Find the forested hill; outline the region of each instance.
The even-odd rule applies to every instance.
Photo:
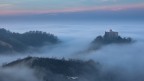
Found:
[[[105,36],[98,36],[91,42],[91,46],[89,47],[88,51],[97,50],[101,49],[101,47],[112,44],[120,44],[118,45],[123,44],[130,44],[134,42],[134,40],[132,38],[128,37],[126,37],[128,38],[119,36],[117,37],[111,38],[104,35]]]
[[[49,58],[33,57],[27,57],[23,59],[19,59],[10,63],[3,65],[3,68],[8,68],[17,67],[21,68],[25,67],[29,67],[31,69],[35,70],[35,75],[37,75],[37,76],[42,78],[43,80],[41,81],[80,81],[78,80],[83,78],[88,79],[97,79],[99,74],[100,64],[95,62],[91,60],[87,61],[76,60],[72,59],[67,60],[63,59]],[[96,77],[93,77],[94,76]]]
[[[12,32],[3,28],[1,28],[0,31],[0,53],[19,52],[23,52],[29,49],[29,47],[35,48],[36,47],[40,47],[45,45],[56,44],[60,42],[60,41],[57,36],[56,36],[52,34],[40,31],[29,31],[24,33],[20,33]]]

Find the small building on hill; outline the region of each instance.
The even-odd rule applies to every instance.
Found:
[[[119,34],[118,36],[118,32],[112,31],[112,30],[111,28],[109,32],[105,32],[105,33],[104,37],[109,38],[118,38]]]

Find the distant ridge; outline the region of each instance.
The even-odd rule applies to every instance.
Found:
[[[58,37],[52,34],[40,31],[32,31],[26,32],[21,34],[21,33],[12,32],[3,28],[0,28],[0,53],[7,53],[20,52],[24,52],[30,49],[31,48],[36,48],[41,47],[45,45],[53,45],[58,43],[61,41],[57,38]]]

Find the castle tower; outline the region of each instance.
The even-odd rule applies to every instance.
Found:
[[[105,35],[103,35],[107,38],[117,38],[118,36],[118,32],[113,31],[111,28],[109,32],[105,32]]]

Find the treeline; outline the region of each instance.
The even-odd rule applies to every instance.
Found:
[[[60,75],[66,78],[71,77],[81,77],[83,75],[87,75],[85,76],[90,77],[92,75],[96,77],[97,77],[97,76],[99,72],[99,65],[100,67],[99,63],[97,63],[91,60],[87,61],[76,60],[72,59],[66,60],[63,58],[64,59],[48,58],[32,57],[27,57],[23,59],[19,59],[10,63],[3,65],[3,68],[17,66],[19,67],[19,65],[23,67],[23,66],[27,66],[31,68],[37,70],[35,71],[40,71],[40,73],[38,72],[37,76],[42,76],[44,79],[44,81],[50,81],[49,79],[53,77],[48,77],[52,74],[50,73],[55,74],[55,76],[53,78],[57,77],[56,76],[56,75]],[[67,81],[69,81],[68,79]],[[40,75],[41,74],[43,75]]]
[[[0,31],[0,52],[6,52],[10,51],[8,52],[13,51],[20,52],[24,51],[28,49],[28,47],[38,47],[42,46],[46,44],[55,44],[59,42],[59,39],[57,38],[58,37],[52,34],[40,31],[31,31],[23,33],[20,33],[12,32],[3,28],[1,28]]]
[[[86,53],[89,52],[101,49],[103,46],[110,44],[129,44],[133,42],[135,42],[131,39],[133,38],[127,37],[128,38],[119,36],[115,37],[108,37],[105,35],[103,36],[99,35],[101,36],[97,36],[91,43],[89,48],[85,51]]]
[[[49,70],[54,73],[59,74],[61,74],[67,76],[78,76],[82,74],[87,71],[91,72],[96,71],[97,71],[98,67],[97,69],[95,65],[100,65],[97,62],[97,64],[93,61],[91,60],[87,61],[77,60],[72,59],[66,60],[63,58],[64,59],[51,58],[47,58],[33,57],[29,57],[31,56],[27,57],[23,59],[19,59],[10,63],[4,65],[4,67],[16,66],[23,63],[25,65],[27,65],[32,68],[42,68],[48,70]]]
[[[125,37],[123,38],[120,36],[112,38],[111,38],[104,36],[100,36],[96,37],[96,39],[93,39],[95,40],[91,43],[99,43],[104,44],[117,43],[131,43],[132,41],[133,40],[129,37],[127,38]]]

